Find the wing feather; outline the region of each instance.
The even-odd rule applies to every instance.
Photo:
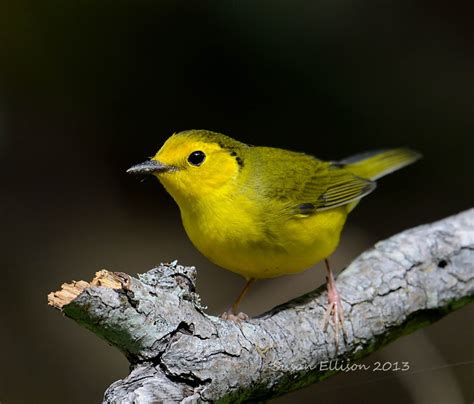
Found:
[[[258,181],[267,198],[281,201],[296,215],[308,215],[320,211],[334,208],[354,202],[373,191],[376,185],[374,181],[359,177],[350,172],[340,164],[322,161],[308,155],[279,149],[265,148],[260,148],[266,157],[261,159],[254,165],[260,168]]]

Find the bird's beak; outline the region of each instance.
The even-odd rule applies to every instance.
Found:
[[[126,173],[135,174],[147,174],[162,173],[171,171],[175,169],[175,167],[168,165],[162,163],[156,160],[149,160],[142,163],[133,166],[128,169]]]

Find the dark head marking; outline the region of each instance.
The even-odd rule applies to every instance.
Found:
[[[244,164],[243,159],[239,156],[237,151],[235,149],[227,148],[229,152],[230,156],[235,157],[236,161],[240,168],[242,168]]]

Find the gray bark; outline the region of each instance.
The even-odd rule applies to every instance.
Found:
[[[377,244],[370,250],[365,252],[340,274],[336,283],[343,300],[348,340],[336,349],[333,328],[323,332],[322,323],[328,296],[323,287],[275,308],[259,317],[238,324],[205,314],[195,290],[196,272],[195,267],[184,267],[175,263],[163,264],[136,278],[123,274],[103,272],[92,284],[81,282],[63,286],[63,290],[50,295],[50,304],[63,310],[66,315],[105,339],[124,353],[130,361],[131,373],[127,377],[112,384],[105,393],[104,402],[184,402],[189,403],[209,401],[238,402],[268,399],[302,387],[331,376],[336,371],[321,368],[321,363],[338,358],[354,362],[402,335],[427,325],[472,300],[474,293],[474,208],[432,224],[410,229]]]

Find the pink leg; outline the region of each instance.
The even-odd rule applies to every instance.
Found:
[[[323,330],[326,331],[329,323],[329,318],[332,317],[334,326],[336,349],[336,353],[339,345],[339,332],[341,328],[344,336],[347,341],[348,337],[347,332],[344,323],[344,317],[343,308],[340,297],[336,287],[334,277],[329,265],[329,261],[325,259],[327,274],[326,281],[327,279],[328,306],[324,316],[323,325]]]
[[[248,315],[242,312],[238,312],[238,307],[240,303],[255,280],[255,278],[250,278],[246,283],[244,287],[235,301],[229,310],[220,316],[222,319],[229,320],[235,322],[239,322],[248,320]]]

